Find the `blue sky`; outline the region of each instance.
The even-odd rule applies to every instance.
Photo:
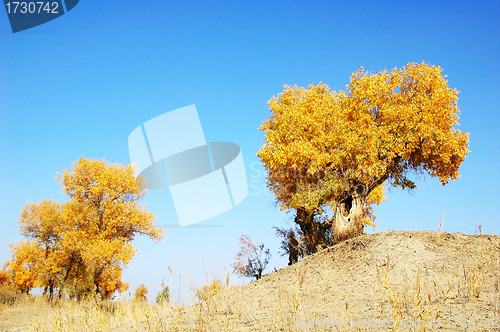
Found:
[[[140,251],[123,275],[133,291],[138,284],[145,283],[153,296],[159,291],[162,279],[171,280],[175,299],[178,295],[178,276],[189,268],[195,282],[201,285],[205,280],[205,269],[218,276],[221,264],[229,268],[239,248],[237,238],[244,233],[270,248],[273,255],[269,269],[285,267],[287,259],[278,255],[279,243],[272,226],[285,226],[292,216],[276,210],[272,195],[264,190],[264,175],[256,154],[264,142],[262,133],[256,128],[270,115],[266,101],[282,91],[285,84],[304,86],[322,81],[335,90],[344,90],[351,73],[361,66],[371,71],[401,67],[410,62],[427,62],[442,67],[451,87],[460,90],[461,130],[471,133],[469,153],[460,170],[462,177],[444,187],[435,179],[426,177],[412,195],[394,189],[388,193],[388,200],[376,209],[378,230],[436,230],[441,214],[445,210],[445,231],[473,233],[475,225],[481,223],[485,233],[500,233],[498,212],[500,89],[500,2],[432,1],[315,1],[200,2],[196,1],[81,1],[72,11],[55,20],[23,32],[12,34],[5,9],[0,11],[0,262],[8,261],[10,254],[7,244],[21,240],[18,224],[19,213],[27,201],[35,202],[44,199],[66,200],[54,176],[80,157],[103,159],[116,163],[129,163],[127,139],[133,128],[158,115],[191,104],[196,105],[207,141],[234,142],[241,147],[249,181],[249,195],[241,204],[229,211],[199,224],[222,226],[201,228],[165,228],[169,236],[159,244],[140,237],[134,243]],[[150,190],[144,202],[161,225],[177,225],[178,221],[169,192]],[[173,267],[173,276],[169,277],[167,265]]]

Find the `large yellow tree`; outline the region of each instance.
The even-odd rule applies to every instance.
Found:
[[[346,91],[331,91],[326,84],[310,85],[308,89],[285,85],[284,91],[268,102],[272,115],[259,128],[265,132],[265,144],[258,153],[267,171],[267,185],[275,195],[281,209],[286,210],[321,211],[327,206],[331,206],[335,213],[331,228],[333,243],[360,234],[363,229],[363,217],[371,193],[373,202],[380,201],[381,186],[385,183],[399,188],[417,189],[409,174],[428,174],[439,179],[443,185],[459,177],[458,169],[468,152],[469,135],[453,127],[459,124],[458,91],[449,87],[441,68],[424,62],[420,64],[410,63],[401,69],[386,70],[375,73],[365,72],[362,67],[352,75]]]
[[[61,295],[65,289],[71,296],[79,297],[92,292],[108,299],[115,290],[122,291],[128,289],[128,284],[121,281],[122,270],[130,261],[136,252],[131,243],[136,234],[145,235],[159,242],[163,237],[163,229],[156,226],[154,216],[139,203],[146,193],[146,189],[134,178],[134,169],[129,165],[111,164],[105,161],[80,158],[71,171],[65,170],[57,176],[63,190],[71,199],[62,205],[52,201],[43,201],[39,203],[27,203],[20,216],[21,233],[28,239],[12,246],[13,259],[8,263],[18,287],[26,290],[38,286],[51,295],[56,287]]]

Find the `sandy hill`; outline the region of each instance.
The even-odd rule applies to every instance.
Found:
[[[392,321],[403,330],[422,331],[427,322],[426,330],[440,326],[442,331],[500,330],[500,235],[483,235],[479,236],[421,231],[386,231],[373,234],[367,234],[338,244],[306,258],[298,263],[266,276],[258,281],[231,290],[189,309],[205,317],[207,330],[214,324],[239,331],[288,331],[300,329],[314,331],[348,330],[352,323],[352,330],[372,331],[381,328],[391,331]]]
[[[112,308],[100,305],[60,304],[54,307],[14,307],[0,312],[0,331],[14,330],[53,331],[63,328],[67,331],[296,331],[433,331],[500,331],[500,235],[482,235],[478,236],[427,231],[386,231],[362,236],[338,244],[306,258],[298,263],[267,275],[260,280],[240,287],[231,287],[208,299],[189,307],[175,306],[139,306],[132,303],[113,304]]]

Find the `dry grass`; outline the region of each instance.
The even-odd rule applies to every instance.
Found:
[[[431,331],[440,321],[441,331],[495,331],[494,325],[500,315],[500,235],[468,235],[437,232],[407,232],[389,231],[364,235],[338,244],[306,258],[298,263],[266,276],[261,280],[239,287],[230,287],[226,279],[213,279],[198,290],[200,300],[197,304],[187,307],[170,304],[154,305],[131,301],[111,302],[77,302],[63,301],[49,304],[41,299],[19,299],[4,304],[0,313],[0,331],[236,331],[378,331],[377,325],[388,331]],[[476,317],[482,317],[482,328],[477,327],[478,321]]]

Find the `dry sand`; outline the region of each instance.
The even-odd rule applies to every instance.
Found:
[[[298,263],[267,275],[260,280],[240,287],[232,287],[220,294],[190,307],[172,307],[158,313],[154,326],[148,318],[134,324],[124,319],[114,324],[112,330],[121,331],[299,331],[375,331],[379,330],[424,331],[500,331],[500,235],[470,235],[443,233],[428,231],[386,231],[373,234],[367,234],[338,244],[306,258]],[[12,331],[24,327],[8,324],[26,318],[26,308],[11,308],[0,313],[0,331]]]

